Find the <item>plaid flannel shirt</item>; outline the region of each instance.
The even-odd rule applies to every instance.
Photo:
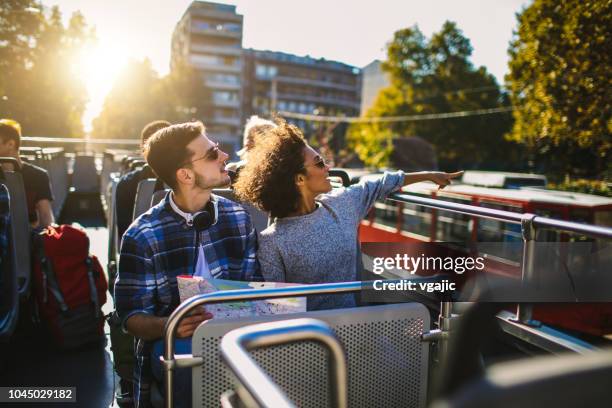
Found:
[[[195,264],[196,230],[171,208],[169,192],[164,200],[134,221],[122,238],[118,271],[115,287],[115,305],[124,329],[126,320],[137,312],[162,317],[169,316],[180,303],[177,282],[178,275],[193,275]],[[215,224],[200,233],[200,241],[211,273],[214,278],[234,280],[253,281],[262,280],[256,256],[257,237],[247,211],[237,203],[213,194],[210,198],[218,202],[218,218]],[[136,363],[134,373],[134,399],[138,408],[150,406],[150,387],[152,379],[150,356],[153,342],[137,339],[136,350]]]

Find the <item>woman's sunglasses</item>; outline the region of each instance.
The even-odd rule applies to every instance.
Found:
[[[323,169],[327,166],[333,166],[333,164],[331,161],[323,159],[321,156],[316,156],[313,163],[306,165],[303,166],[304,169],[311,166],[315,166],[321,169]]]

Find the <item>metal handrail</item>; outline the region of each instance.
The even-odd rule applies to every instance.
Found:
[[[416,196],[405,193],[394,193],[387,198],[393,201],[404,202],[416,204],[431,208],[444,210],[474,216],[519,224],[523,222],[524,218],[524,214],[475,206]],[[535,227],[541,227],[553,229],[560,231],[580,233],[599,238],[612,238],[612,228],[603,227],[580,223],[560,220],[541,216],[534,216],[533,223]]]
[[[308,318],[265,323],[247,326],[231,331],[222,338],[220,346],[221,356],[238,380],[240,385],[245,388],[249,395],[259,406],[269,408],[296,407],[283,392],[250,356],[247,350],[252,350],[259,347],[264,347],[302,341],[316,341],[328,349],[331,357],[330,370],[330,398],[331,406],[342,408],[347,407],[348,396],[346,358],[341,344],[330,327],[322,321]]]
[[[20,139],[26,142],[51,143],[81,144],[83,143],[92,144],[101,144],[124,145],[130,145],[139,146],[142,142],[138,139],[109,139],[87,138],[64,138],[29,136],[25,136]]]
[[[593,237],[612,239],[612,228],[590,225],[544,217],[529,213],[523,214],[475,206],[416,196],[405,193],[394,193],[387,198],[393,201],[418,204],[426,207],[458,213],[466,215],[492,219],[511,223],[520,224],[523,240],[523,260],[521,266],[521,280],[528,284],[534,280],[536,229],[540,227],[566,232],[579,233]],[[517,312],[517,320],[524,324],[530,324],[532,317],[532,305],[518,305]]]
[[[251,289],[216,292],[192,297],[179,305],[169,317],[164,328],[164,358],[162,362],[165,373],[165,408],[173,408],[173,394],[174,370],[178,365],[174,353],[174,341],[179,322],[196,307],[208,304],[241,301],[295,297],[301,297],[311,295],[351,293],[355,293],[363,289],[372,289],[372,282],[357,282],[350,282],[307,285],[268,289]]]

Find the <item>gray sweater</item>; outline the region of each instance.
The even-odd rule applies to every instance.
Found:
[[[351,281],[358,280],[358,267],[361,263],[357,232],[359,224],[377,199],[384,198],[403,184],[404,172],[386,172],[378,178],[367,180],[346,188],[336,189],[329,193],[316,197],[317,208],[311,213],[303,216],[280,218],[261,233],[259,244],[258,257],[265,281],[270,281],[313,284],[318,283]],[[354,296],[350,295],[315,296],[308,300],[308,310],[315,310],[355,306]]]

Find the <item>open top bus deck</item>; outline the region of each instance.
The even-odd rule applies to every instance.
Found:
[[[193,355],[176,355],[173,344],[179,320],[194,308],[205,303],[329,293],[357,293],[369,288],[369,282],[350,282],[275,289],[218,292],[186,300],[170,317],[165,332],[165,380],[154,393],[153,406],[172,406],[174,370],[193,370],[193,406],[313,406],[364,407],[375,406],[527,406],[605,406],[610,400],[609,382],[612,375],[611,339],[533,321],[533,308],[526,303],[518,307],[491,303],[454,303],[443,297],[417,297],[406,303],[369,305],[350,309],[309,312],[293,316],[247,318],[203,323],[193,335]],[[394,218],[395,233],[407,237],[402,231],[409,218],[429,213],[429,227],[415,227],[411,233],[427,230],[429,240],[445,241],[431,225],[454,225],[478,241],[480,227],[495,221],[502,241],[508,236],[524,245],[517,265],[520,281],[526,282],[537,276],[533,261],[533,246],[540,230],[554,230],[557,237],[588,237],[609,246],[612,230],[606,226],[608,217],[596,215],[612,209],[609,200],[575,195],[542,199],[546,193],[525,190],[499,191],[487,196],[494,189],[456,185],[435,194],[422,193],[427,186],[415,185],[376,205],[370,218],[362,223],[362,242],[365,227],[390,226],[377,220]],[[1,387],[76,387],[76,402],[65,406],[101,407],[129,405],[129,400],[115,400],[120,377],[114,372],[108,326],[105,343],[70,351],[58,351],[40,325],[32,324],[34,309],[28,295],[29,275],[17,257],[25,255],[13,250],[12,268],[3,271],[0,337],[2,354]],[[88,143],[89,154],[66,155],[67,140],[63,149],[26,149],[31,161],[48,170],[53,186],[55,215],[60,222],[81,224],[91,239],[91,252],[100,258],[111,281],[116,271],[118,244],[113,207],[113,188],[121,172],[143,163],[125,151],[105,151],[103,143]],[[585,225],[529,211],[520,202],[538,209],[536,202],[568,207],[568,216],[579,206],[592,210]],[[146,180],[137,198],[136,215],[160,200],[153,187],[156,180]],[[514,205],[515,211],[483,205],[495,198]],[[267,215],[249,209],[260,229],[267,224]],[[389,205],[396,215],[379,218]],[[112,296],[108,296],[105,313],[113,311]],[[119,142],[102,141],[116,149]],[[28,142],[39,145],[47,140],[37,139]],[[217,192],[231,197],[231,190]],[[569,315],[575,305],[566,305]],[[381,242],[394,242],[383,236]]]

